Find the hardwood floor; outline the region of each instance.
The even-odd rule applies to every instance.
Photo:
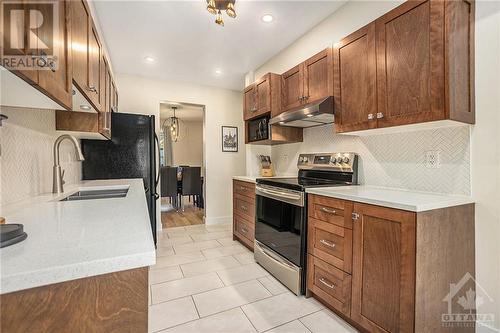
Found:
[[[184,203],[185,210],[178,212],[174,210],[169,210],[171,211],[161,213],[161,219],[163,228],[179,227],[184,226],[204,224],[203,218],[204,214],[204,210],[196,207],[185,198]],[[162,206],[168,202],[164,199],[162,201]]]

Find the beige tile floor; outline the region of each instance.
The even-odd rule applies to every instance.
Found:
[[[312,298],[297,297],[281,284],[254,261],[253,253],[237,242],[232,241],[231,224],[209,226],[199,225],[164,229],[158,236],[157,264],[150,268],[149,280],[150,288],[149,332],[187,332],[214,333],[225,332],[229,333],[258,332],[291,333],[299,332],[312,333],[347,333],[358,332]]]

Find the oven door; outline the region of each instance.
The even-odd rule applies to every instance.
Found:
[[[256,185],[256,210],[255,239],[286,259],[298,267],[302,267],[303,257],[303,251],[302,246],[305,233],[305,197],[304,192],[291,190],[265,185]]]

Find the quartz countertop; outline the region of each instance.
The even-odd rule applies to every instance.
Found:
[[[307,193],[336,198],[375,205],[415,212],[420,212],[449,207],[467,204],[475,202],[468,196],[450,195],[426,192],[412,191],[399,189],[360,185],[358,186],[346,186],[332,187],[314,188],[306,189]]]
[[[24,225],[24,230],[28,235],[27,239],[19,243],[0,249],[1,269],[0,294],[114,272],[148,266],[155,264],[155,249],[142,179],[124,179],[122,180],[107,180],[85,181],[66,187],[63,194],[50,194],[42,195],[2,208],[1,214],[6,217],[6,223],[20,223]],[[129,186],[129,190],[126,197],[75,201],[58,201],[63,198],[82,189],[103,188],[121,188]]]
[[[297,177],[296,173],[295,175],[279,175],[271,177],[253,176],[233,176],[233,179],[236,180],[247,182],[256,183],[256,180],[260,178],[270,179],[275,178],[288,178]]]

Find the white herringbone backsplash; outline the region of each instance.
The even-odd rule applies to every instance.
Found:
[[[359,174],[360,184],[401,188],[411,190],[427,191],[444,193],[470,195],[470,130],[468,125],[420,131],[367,136],[363,137],[339,135],[333,135],[332,125],[321,126],[304,130],[304,142],[272,147],[272,154],[277,174],[288,174],[297,172],[296,164],[299,153],[336,152],[355,152],[360,155]],[[440,151],[440,157],[441,167],[436,169],[426,168],[425,157],[426,151]]]
[[[7,115],[9,119],[0,128],[0,139],[1,151],[0,160],[1,204],[6,205],[44,193],[51,193],[52,187],[53,145],[55,140],[60,134],[55,131],[55,112],[51,110],[34,109],[7,107],[1,106],[0,113]],[[81,179],[81,163],[75,160],[75,154],[70,143],[64,141],[61,145],[60,159],[62,167],[65,171],[65,180],[67,184],[75,183]]]

